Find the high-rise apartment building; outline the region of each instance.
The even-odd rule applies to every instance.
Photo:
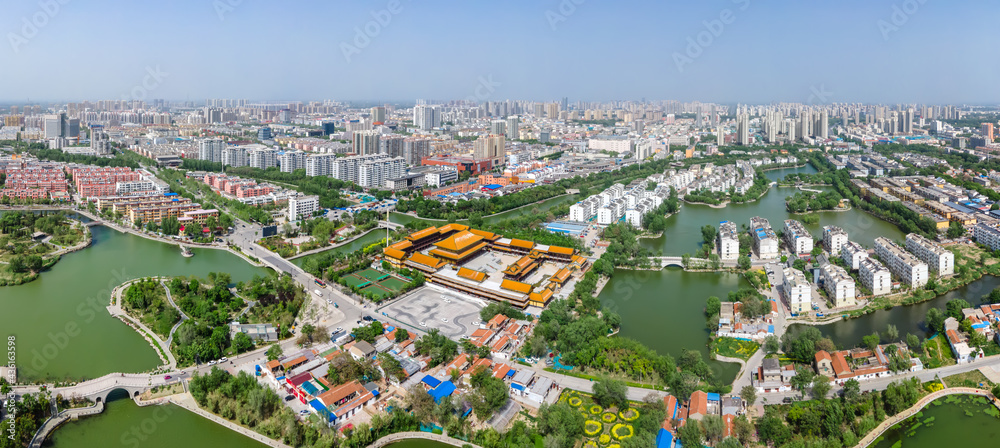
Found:
[[[738,258],[740,254],[739,249],[739,241],[736,223],[731,221],[726,221],[721,223],[719,227],[718,240],[717,244],[720,258],[723,260],[734,260]]]
[[[749,123],[749,115],[744,113],[737,115],[736,144],[746,146],[750,144]]]
[[[474,158],[477,160],[490,160],[492,168],[502,166],[505,162],[506,155],[505,142],[505,137],[502,135],[492,135],[486,136],[482,136],[474,142]]]
[[[199,159],[209,161],[216,163],[221,163],[223,156],[223,150],[226,149],[226,142],[220,139],[207,139],[199,142]]]
[[[414,109],[413,123],[416,128],[424,130],[429,130],[441,126],[441,111],[439,106],[435,105],[416,105]]]
[[[379,132],[376,130],[370,130],[368,131],[357,131],[353,133],[353,153],[359,155],[379,154]]]
[[[371,118],[373,123],[385,123],[386,119],[387,112],[385,106],[378,106],[371,108]]]
[[[517,116],[508,116],[506,123],[506,131],[505,135],[506,139],[511,141],[515,141],[520,139],[519,128],[520,122],[520,118]]]
[[[988,143],[994,142],[994,123],[981,123],[981,133]]]

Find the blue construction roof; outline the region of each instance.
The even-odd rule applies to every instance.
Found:
[[[312,408],[318,412],[321,412],[329,410],[328,409],[320,399],[313,399],[313,400],[309,402],[309,404]]]
[[[451,395],[456,389],[455,385],[450,381],[443,382],[437,387],[429,391],[429,393],[434,399],[436,403],[439,403],[442,398]]]
[[[510,369],[506,374],[507,377],[512,377],[515,375],[516,371],[512,369]]]
[[[496,190],[502,188],[502,185],[496,184],[491,184],[483,186],[483,188],[491,190]]]
[[[707,400],[712,401],[721,401],[721,399],[720,394],[716,393],[707,393]]]
[[[773,334],[774,332],[774,325],[768,325],[768,333]]]
[[[441,381],[434,377],[430,375],[425,375],[423,379],[421,381],[428,385],[429,387],[434,388],[438,387],[441,383]]]
[[[662,428],[658,432],[656,439],[656,448],[672,448],[673,444],[673,435],[668,431]]]
[[[519,391],[524,391],[525,387],[521,385],[516,383],[512,383],[510,384],[511,388],[512,388]]]

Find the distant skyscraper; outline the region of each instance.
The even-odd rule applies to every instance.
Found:
[[[490,125],[490,133],[497,135],[506,135],[506,122],[503,120],[493,120]]]
[[[379,132],[375,130],[371,130],[369,131],[357,131],[353,133],[353,152],[358,155],[379,154]]]
[[[505,139],[503,135],[491,135],[487,136],[482,136],[474,142],[474,158],[478,160],[491,160],[491,167],[497,167],[503,165],[505,161],[506,152],[505,147]]]
[[[520,119],[518,116],[508,116],[506,123],[506,131],[505,135],[507,139],[512,141],[520,139],[519,131],[519,127]]]
[[[986,137],[987,143],[991,143],[994,142],[994,127],[993,123],[981,123],[981,133],[985,139]]]
[[[746,146],[750,144],[749,129],[749,115],[745,113],[737,115],[737,119],[736,142],[737,144]]]
[[[371,108],[371,118],[374,123],[384,123],[386,120],[386,108],[383,106],[378,106]]]
[[[265,126],[258,130],[258,134],[257,138],[261,141],[271,140],[273,137],[271,128]]]
[[[568,97],[563,97],[561,106],[562,110],[567,111],[569,110],[568,105]]]
[[[441,126],[441,114],[440,107],[436,105],[417,105],[414,109],[414,116],[413,118],[414,126],[423,130],[428,130]]]
[[[95,125],[91,127],[90,142],[90,146],[96,155],[107,155],[111,153],[111,148],[108,134],[104,132],[104,127],[100,125]]]
[[[323,135],[328,136],[334,134],[336,131],[336,126],[335,122],[331,121],[324,121],[322,123]]]
[[[64,128],[64,122],[66,119],[66,115],[62,113],[61,114],[45,115],[43,119],[44,133],[46,139],[62,137]]]
[[[825,108],[820,111],[818,123],[817,135],[816,136],[821,139],[825,139],[829,138],[829,112]]]

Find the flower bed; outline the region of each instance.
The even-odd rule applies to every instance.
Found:
[[[602,415],[602,421],[606,423],[613,423],[618,418],[615,414],[611,412],[607,412]]]

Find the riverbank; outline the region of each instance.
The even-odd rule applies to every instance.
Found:
[[[120,285],[113,290],[111,296],[111,303],[107,308],[110,315],[120,320],[127,325],[138,332],[150,345],[156,352],[163,364],[161,368],[168,370],[176,367],[176,360],[170,351],[170,346],[139,320],[129,315],[121,306],[122,294],[129,286],[144,279],[134,279]],[[167,279],[164,277],[152,277],[153,280],[161,281]]]
[[[350,244],[369,235],[370,233],[382,230],[386,230],[386,227],[378,226],[363,233],[355,236],[349,239],[334,245],[326,246],[297,254],[291,257],[285,258],[285,260],[292,261],[304,257],[338,249],[339,248]]]
[[[934,401],[940,398],[950,395],[973,395],[985,397],[995,406],[1000,410],[1000,401],[989,392],[981,389],[973,388],[957,387],[959,388],[948,388],[931,393],[923,397],[915,404],[909,408],[885,420],[874,429],[862,438],[855,448],[865,448],[877,441],[884,433],[896,425],[913,416]]]

